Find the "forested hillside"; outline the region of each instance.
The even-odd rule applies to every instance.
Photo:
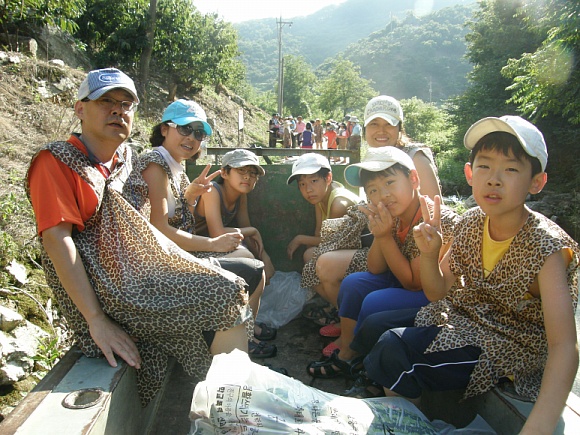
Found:
[[[360,66],[362,74],[374,82],[374,87],[378,92],[401,98],[409,98],[415,96],[425,101],[440,103],[451,96],[461,94],[467,86],[467,76],[472,67],[465,57],[466,49],[465,35],[467,34],[466,21],[471,19],[474,9],[474,5],[445,8],[423,17],[407,16],[401,21],[396,20],[392,24],[349,46],[345,52],[345,57]]]
[[[285,24],[282,30],[284,55],[302,56],[311,67],[316,68],[326,60],[346,50],[349,45],[361,40],[360,44],[374,32],[390,30],[403,24],[415,27],[425,16],[448,6],[476,4],[473,0],[436,0],[432,2],[402,2],[394,0],[349,0],[339,5],[327,7],[309,16],[307,9],[301,12],[306,16],[289,19],[281,18],[285,22],[292,22],[292,26]],[[278,28],[275,19],[263,19],[240,23],[235,25],[239,35],[239,47],[243,61],[246,66],[248,79],[253,86],[262,91],[271,90],[276,82],[278,67]],[[415,34],[413,30],[404,32],[405,36],[418,41],[426,35],[421,31]],[[461,32],[455,33],[456,29],[448,29],[460,45],[464,41]],[[464,44],[456,54],[458,62],[465,53]],[[297,11],[293,8],[290,15],[296,15]],[[431,5],[431,9],[424,9],[424,5]],[[409,98],[415,94],[405,94]],[[366,66],[361,65],[363,72]],[[439,21],[439,17],[432,19]]]

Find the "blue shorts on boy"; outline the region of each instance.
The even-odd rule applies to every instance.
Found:
[[[352,274],[345,277],[341,284],[338,297],[339,316],[351,319],[357,320],[357,330],[360,322],[369,315],[378,312],[411,308],[417,308],[427,305],[429,301],[422,290],[414,291],[404,289],[392,271],[387,271],[380,274],[373,274],[369,272],[361,272]],[[412,230],[407,233],[402,243],[397,234],[401,220],[397,218],[393,229],[393,237],[396,241],[402,254],[410,261],[418,257],[420,252],[415,242]],[[454,226],[458,216],[454,211],[446,207],[441,207],[441,227],[443,235],[443,243],[447,244],[451,240]],[[433,202],[429,200],[427,202],[429,209],[433,211]],[[422,222],[422,217],[416,223]]]

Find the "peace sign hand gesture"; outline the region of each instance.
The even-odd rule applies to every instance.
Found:
[[[442,237],[440,224],[441,220],[441,199],[439,195],[436,195],[434,201],[433,214],[432,216],[427,205],[426,197],[422,196],[420,198],[420,204],[423,218],[423,222],[414,227],[413,232],[416,243],[421,252],[421,255],[428,257],[433,257],[438,259],[440,250],[442,245]]]
[[[203,194],[211,191],[212,186],[211,181],[221,172],[218,170],[208,176],[208,173],[211,166],[210,164],[207,164],[198,177],[193,180],[187,188],[184,193],[184,195],[188,203],[193,203],[197,197]]]

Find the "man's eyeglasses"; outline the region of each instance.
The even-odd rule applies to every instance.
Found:
[[[121,109],[126,113],[136,111],[138,103],[133,101],[122,101],[109,97],[102,97],[95,100],[91,100],[87,98],[80,100],[84,102],[93,101],[99,105],[104,109],[108,111],[112,110],[112,109],[118,105],[120,105]]]
[[[245,176],[249,176],[250,178],[254,178],[259,179],[260,175],[260,173],[256,171],[248,169],[248,168],[243,167],[241,168],[232,168],[235,169],[240,175]]]
[[[203,129],[196,129],[192,126],[188,124],[189,125],[178,125],[172,122],[168,122],[167,125],[176,129],[179,134],[183,136],[189,136],[193,134],[195,140],[199,141],[203,141],[207,136],[207,135]]]

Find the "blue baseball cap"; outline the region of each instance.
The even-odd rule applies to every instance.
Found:
[[[212,128],[207,122],[207,117],[203,108],[197,103],[190,100],[180,99],[170,104],[165,110],[162,117],[162,122],[173,122],[178,125],[186,125],[195,122],[201,122],[205,132],[208,136],[212,134]]]
[[[123,89],[130,93],[133,97],[135,102],[139,104],[139,100],[133,80],[123,72],[115,68],[108,68],[90,71],[79,87],[77,100],[82,100],[86,98],[93,100],[97,99],[109,91],[115,89]]]

